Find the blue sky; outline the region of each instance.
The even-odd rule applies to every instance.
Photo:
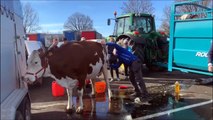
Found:
[[[40,25],[42,29],[40,32],[49,32],[56,33],[61,32],[61,34],[64,29],[63,26],[64,24],[67,20],[69,16],[76,12],[79,12],[89,16],[93,21],[94,28],[105,37],[111,35],[113,32],[113,23],[109,26],[107,26],[107,19],[114,16],[113,15],[114,11],[117,11],[118,16],[119,14],[120,16],[122,12],[121,7],[123,6],[123,2],[125,2],[125,0],[22,0],[20,1],[24,3],[28,2],[32,5],[33,9],[38,13],[39,17],[39,25]],[[155,9],[155,17],[156,25],[157,29],[160,26],[162,17],[163,17],[163,10],[164,6],[169,5],[171,5],[172,1],[173,0],[151,0]]]

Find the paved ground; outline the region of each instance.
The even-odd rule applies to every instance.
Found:
[[[133,100],[129,98],[128,94],[132,92],[132,86],[128,80],[115,81],[111,82],[111,86],[115,97],[111,102],[108,102],[108,97],[104,94],[96,94],[95,98],[90,97],[89,92],[90,88],[87,88],[87,91],[84,95],[83,101],[84,103],[84,112],[81,114],[72,113],[74,114],[66,114],[64,110],[66,106],[67,102],[67,96],[59,97],[53,97],[51,93],[51,85],[52,79],[46,78],[41,86],[30,86],[30,94],[32,101],[32,120],[39,120],[41,119],[46,120],[66,120],[68,119],[73,120],[77,119],[106,120],[111,120],[109,119],[118,120],[145,119],[147,118],[167,120],[171,120],[175,119],[182,120],[188,119],[195,120],[201,120],[199,119],[208,120],[213,120],[212,112],[213,114],[213,105],[211,101],[213,96],[213,87],[212,83],[207,85],[201,85],[196,83],[195,79],[206,77],[204,76],[193,74],[189,74],[178,72],[150,72],[144,71],[144,77],[148,90],[152,96],[152,100],[150,100],[148,104],[139,105],[141,104],[135,104]],[[173,84],[178,80],[181,84],[181,98],[179,102],[174,101],[175,98],[169,93],[173,93]],[[119,91],[118,88],[119,85],[125,85],[130,88],[124,91]],[[73,99],[75,105],[79,104],[76,95]],[[157,115],[154,113],[161,113],[161,115]],[[166,91],[166,94],[163,93]]]

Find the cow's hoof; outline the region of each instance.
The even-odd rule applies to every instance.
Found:
[[[83,113],[83,109],[79,107],[76,109],[76,113],[78,114],[82,114]]]
[[[75,112],[75,110],[71,109],[65,109],[65,111],[67,114],[71,114]]]
[[[95,94],[93,94],[89,95],[93,98],[95,98]]]
[[[75,107],[74,106],[70,109],[65,108],[65,112],[68,114],[71,114],[75,112]]]

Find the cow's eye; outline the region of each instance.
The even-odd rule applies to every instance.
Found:
[[[36,65],[38,62],[35,62]]]

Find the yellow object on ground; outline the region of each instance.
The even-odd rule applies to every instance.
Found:
[[[121,64],[120,68],[119,66],[119,71],[122,72],[124,72],[124,64]]]
[[[175,89],[174,87],[175,91],[175,100],[178,101],[179,101],[180,97],[180,84],[177,80],[175,83]]]

